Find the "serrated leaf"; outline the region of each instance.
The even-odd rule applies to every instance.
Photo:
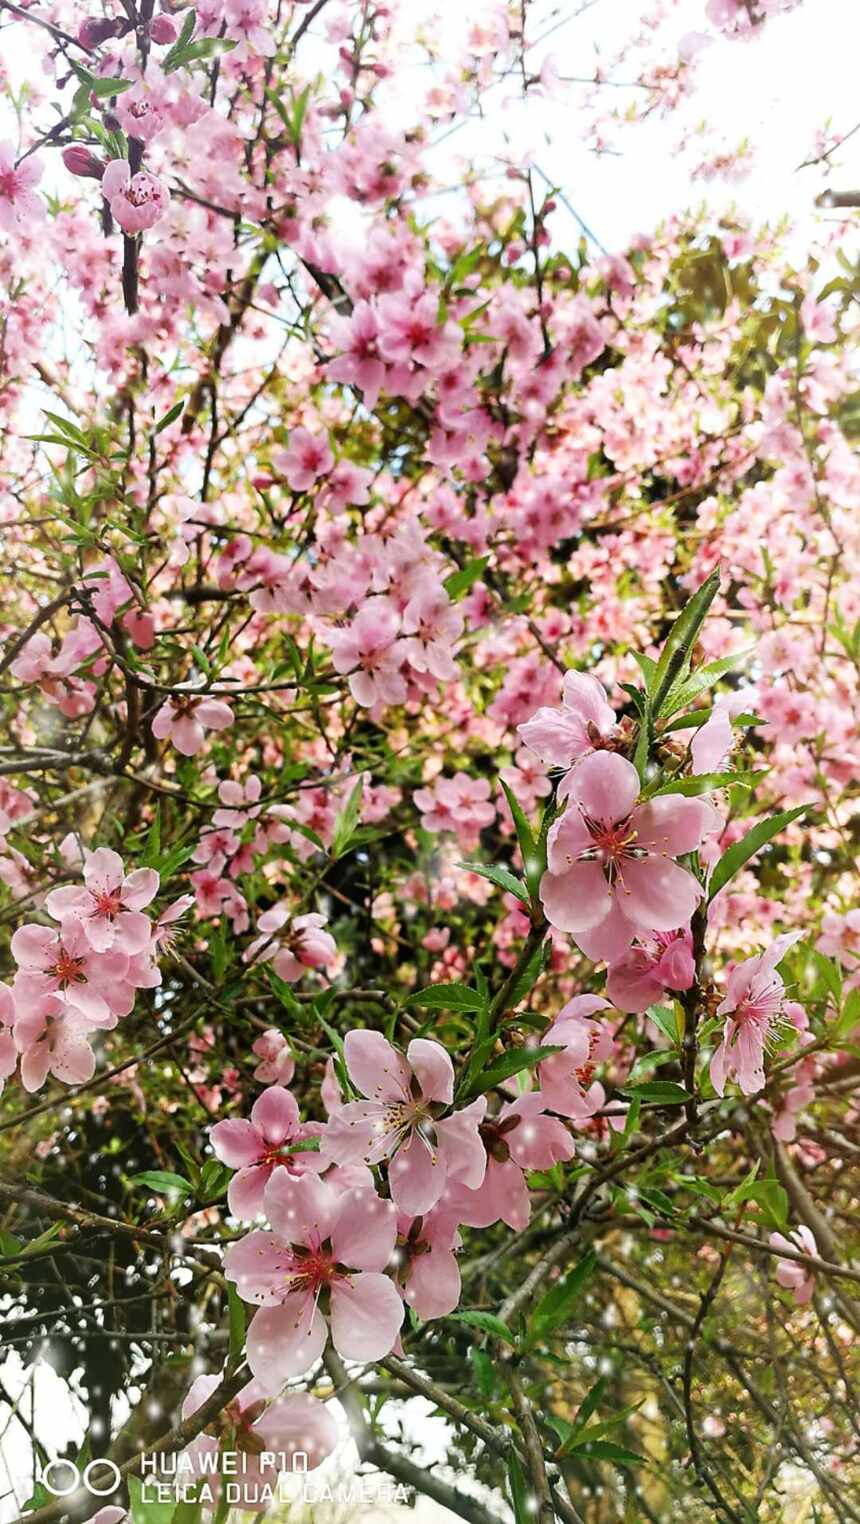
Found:
[[[189,1181],[173,1172],[157,1170],[143,1172],[130,1178],[130,1184],[135,1185],[141,1185],[160,1194],[168,1194],[172,1192],[177,1192],[183,1195],[192,1195],[192,1189]]]
[[[485,1003],[481,995],[475,990],[461,983],[431,985],[413,993],[406,1000],[406,1005],[417,1005],[423,1008],[468,1011],[479,1011],[484,1009]]]
[[[501,1319],[497,1315],[477,1309],[466,1309],[449,1315],[451,1320],[461,1322],[469,1326],[477,1328],[484,1332],[493,1334],[502,1339],[513,1347],[516,1343],[515,1336],[507,1324]]]
[[[642,1101],[648,1101],[663,1104],[672,1104],[685,1102],[691,1098],[690,1093],[682,1086],[673,1082],[655,1080],[632,1085],[627,1085],[620,1087],[623,1094],[638,1098]]]
[[[529,895],[525,885],[508,870],[492,865],[488,865],[466,862],[461,862],[457,866],[462,869],[475,873],[515,896],[520,902],[527,906],[530,904]]]
[[[808,811],[810,805],[804,804],[761,821],[740,840],[732,844],[719,860],[710,879],[708,891],[708,902],[714,899],[716,895],[757,852],[796,819]]]
[[[686,797],[695,797],[713,790],[735,786],[750,788],[761,774],[737,771],[705,773],[672,780],[658,788],[648,798],[676,794]]]

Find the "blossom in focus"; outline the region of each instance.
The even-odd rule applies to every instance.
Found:
[[[617,754],[600,751],[583,758],[565,780],[568,803],[563,815],[551,827],[548,838],[548,868],[541,880],[540,895],[548,921],[559,930],[571,933],[583,952],[594,960],[616,961],[640,934],[673,930],[689,921],[703,892],[695,876],[674,859],[697,849],[705,835],[722,824],[720,814],[707,798],[666,794],[639,804],[639,777],[633,765]]]
[[[101,847],[87,856],[83,869],[84,887],[64,886],[51,892],[46,898],[46,909],[58,922],[70,919],[80,922],[89,945],[98,953],[114,947],[130,955],[143,951],[149,945],[152,933],[151,921],[141,911],[155,896],[159,887],[159,875],[154,869],[140,868],[126,875],[121,857],[111,849]]]
[[[405,1213],[398,1213],[396,1245],[393,1258],[395,1280],[402,1292],[403,1298],[419,1317],[426,1320],[446,1316],[458,1306],[461,1292],[461,1278],[454,1250],[458,1240],[456,1217],[441,1204],[427,1214],[413,1217]]]
[[[343,1046],[350,1080],[366,1099],[345,1104],[332,1110],[321,1144],[322,1156],[339,1164],[378,1164],[387,1159],[390,1193],[399,1210],[415,1215],[426,1213],[437,1204],[449,1179],[476,1189],[484,1179],[486,1154],[478,1132],[487,1104],[483,1097],[464,1109],[446,1116],[453,1101],[454,1073],[450,1057],[439,1043],[418,1037],[410,1042],[405,1055],[396,1050],[379,1032],[355,1030],[348,1033]]]
[[[234,718],[233,711],[227,703],[214,698],[183,698],[169,697],[159,709],[152,723],[152,733],[157,739],[169,740],[183,756],[194,756],[204,745],[206,730],[222,731],[232,725]]]
[[[563,1050],[542,1061],[539,1067],[539,1078],[545,1104],[560,1115],[583,1120],[602,1107],[605,1096],[602,1085],[594,1081],[594,1065],[606,1060],[612,1054],[612,1035],[605,1023],[594,1019],[598,1012],[609,1009],[608,1002],[599,995],[584,994],[569,1001],[541,1037],[543,1046],[560,1046]]]
[[[264,1190],[275,1169],[281,1166],[298,1175],[307,1169],[318,1171],[324,1167],[318,1155],[311,1151],[290,1152],[290,1143],[311,1135],[300,1123],[299,1109],[294,1097],[287,1089],[276,1085],[265,1090],[254,1103],[249,1120],[237,1118],[216,1123],[210,1130],[210,1140],[217,1159],[235,1171],[228,1190],[228,1205],[232,1215],[244,1221],[252,1221],[263,1209]]]
[[[252,1053],[260,1060],[252,1076],[258,1081],[265,1084],[288,1085],[293,1077],[295,1070],[295,1066],[287,1038],[276,1028],[269,1028],[252,1045]]]
[[[367,1361],[382,1359],[393,1348],[405,1312],[393,1280],[382,1273],[395,1248],[396,1216],[394,1205],[367,1189],[342,1190],[310,1173],[294,1178],[283,1168],[277,1168],[265,1188],[264,1201],[271,1232],[256,1230],[229,1247],[224,1259],[224,1275],[235,1283],[240,1297],[260,1308],[251,1323],[247,1343],[248,1364],[266,1392],[277,1392],[288,1377],[304,1373],[322,1355],[330,1327],[333,1345],[345,1359]]]
[[[599,747],[604,740],[613,736],[617,730],[615,713],[609,704],[602,684],[593,675],[569,671],[564,677],[562,702],[560,706],[539,708],[531,718],[517,727],[519,735],[545,766],[570,768],[573,762]]]
[[[737,965],[728,976],[726,994],[717,1011],[717,1015],[726,1017],[721,1041],[711,1060],[710,1076],[718,1095],[724,1095],[726,1081],[734,1076],[745,1095],[752,1095],[764,1087],[764,1054],[784,1007],[785,985],[776,968],[787,950],[799,940],[803,933],[795,932],[778,936],[766,951]]]
[[[151,228],[164,215],[170,200],[170,194],[163,182],[146,170],[140,170],[132,176],[127,160],[116,159],[108,162],[101,180],[101,188],[112,214],[123,231],[130,236]]]
[[[458,1185],[444,1200],[449,1201],[458,1221],[471,1227],[484,1227],[501,1220],[515,1231],[524,1229],[530,1219],[531,1205],[525,1174],[529,1171],[546,1170],[556,1163],[574,1157],[574,1142],[563,1122],[545,1114],[551,1101],[539,1091],[532,1091],[504,1104],[496,1116],[485,1118],[479,1129],[481,1141],[487,1153],[486,1171],[482,1183],[474,1190]]]
[[[778,1259],[776,1267],[776,1277],[779,1284],[792,1292],[798,1305],[804,1305],[812,1299],[815,1283],[813,1269],[793,1259]],[[793,1251],[817,1257],[818,1251],[816,1240],[808,1227],[802,1225],[785,1235],[775,1232],[770,1235],[769,1241],[771,1248]]]
[[[642,938],[608,969],[607,996],[620,1011],[640,1013],[661,1000],[667,989],[678,991],[689,989],[696,977],[691,933],[687,927],[666,933],[657,931],[649,938]]]
[[[322,929],[326,923],[326,916],[316,912],[293,918],[285,906],[279,904],[262,913],[257,922],[257,937],[251,942],[243,955],[243,962],[271,961],[278,976],[287,982],[294,983],[309,969],[332,968],[337,958],[337,946],[332,936]]]

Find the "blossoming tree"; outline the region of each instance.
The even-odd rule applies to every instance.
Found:
[[[681,217],[611,256],[555,232],[563,191],[514,158],[500,182],[466,172],[455,211],[440,201],[432,148],[497,86],[535,101],[564,84],[532,34],[532,6],[498,4],[468,30],[464,55],[446,60],[398,7],[369,0],[205,0],[189,5],[0,5],[45,66],[38,85],[10,98],[19,126],[0,163],[3,392],[0,1103],[1,1400],[38,1476],[58,1454],[49,1421],[5,1389],[46,1359],[86,1412],[86,1457],[113,1461],[117,1487],[56,1497],[43,1480],[13,1501],[10,1517],[191,1524],[259,1503],[268,1454],[318,1467],[351,1428],[361,1461],[469,1521],[782,1519],[787,1486],[801,1478],[819,1520],[857,1520],[859,1301],[856,1091],[860,1060],[858,459],[857,270],[831,237],[791,260],[773,230]],[[647,113],[678,104],[710,32],[741,41],[789,3],[710,0],[697,33],[657,69],[630,43]],[[152,1504],[142,1484],[154,1457],[181,1457],[194,1483],[184,1497]],[[447,1422],[448,1468],[422,1466],[415,1397]],[[403,123],[387,93],[410,43],[420,85]],[[238,1495],[212,1476],[236,1452],[246,1460]]]

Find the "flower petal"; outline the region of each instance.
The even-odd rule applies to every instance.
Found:
[[[642,929],[669,931],[689,921],[703,892],[701,887],[691,873],[670,859],[650,856],[643,860],[625,863],[623,882],[616,887],[616,895],[626,917]]]
[[[601,865],[596,862],[577,862],[562,873],[547,872],[543,874],[540,885],[540,896],[547,919],[558,930],[575,933],[596,927],[607,917],[612,905],[612,895]]]
[[[380,1033],[367,1030],[357,1030],[347,1033],[344,1043],[346,1062],[350,1077],[362,1094],[373,1100],[409,1100],[411,1075],[405,1060]]]
[[[601,751],[586,756],[574,769],[569,785],[569,797],[578,803],[585,814],[595,821],[610,823],[626,819],[636,803],[640,790],[639,777],[633,765],[616,753]]]
[[[365,1361],[381,1359],[393,1348],[406,1311],[397,1289],[388,1277],[380,1273],[362,1272],[345,1279],[336,1280],[332,1286],[331,1305],[331,1325],[332,1339],[339,1353],[346,1359]]]

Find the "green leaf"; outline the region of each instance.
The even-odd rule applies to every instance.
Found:
[[[237,1367],[244,1349],[246,1330],[246,1317],[245,1306],[238,1294],[233,1282],[227,1282],[228,1309],[229,1315],[229,1340],[228,1363],[231,1368]]]
[[[136,1476],[129,1476],[127,1481],[130,1505],[130,1515],[132,1524],[171,1524],[176,1506],[175,1498],[161,1504],[152,1497],[145,1497],[146,1483]],[[150,1483],[150,1492],[154,1490]]]
[[[336,860],[344,854],[357,828],[364,789],[364,781],[361,777],[353,788],[346,804],[336,818],[330,854],[332,860]]]
[[[518,800],[508,785],[500,779],[500,784],[511,811],[524,866],[526,880],[532,899],[536,898],[539,884],[546,865],[545,837],[543,831],[537,840],[531,826]]]
[[[659,718],[673,687],[688,667],[690,655],[708,611],[719,589],[721,577],[719,566],[693,595],[675,621],[663,646],[653,677],[650,693],[650,708],[654,719]]]
[[[677,794],[687,797],[694,797],[721,788],[736,786],[750,788],[760,775],[743,772],[715,772],[694,775],[689,777],[675,779],[656,789],[650,797],[656,797],[672,794]]]
[[[741,839],[730,846],[717,864],[711,877],[708,892],[709,903],[716,895],[754,855],[774,837],[810,808],[806,804],[778,814],[760,822]]]
[[[653,1080],[639,1084],[627,1085],[621,1087],[623,1094],[638,1098],[642,1101],[649,1101],[664,1104],[673,1104],[685,1102],[691,1098],[689,1092],[682,1086],[673,1082]]]
[[[573,1307],[596,1267],[596,1256],[590,1249],[574,1268],[546,1293],[535,1308],[529,1320],[528,1340],[530,1344],[545,1338],[567,1322]]]
[[[787,1193],[775,1178],[745,1182],[726,1198],[734,1206],[749,1202],[759,1207],[768,1225],[779,1230],[787,1226],[789,1205]]]
[[[852,1031],[855,1026],[860,1025],[860,989],[854,988],[848,992],[841,1012],[837,1020],[826,1029],[828,1038],[837,1041]]]
[[[182,399],[173,406],[156,424],[153,431],[156,436],[167,428],[181,416],[185,406],[185,399]]]
[[[522,1466],[515,1452],[512,1450],[508,1459],[508,1482],[513,1508],[515,1524],[534,1524],[534,1507]]]
[[[649,1008],[646,1012],[647,1017],[668,1037],[673,1046],[677,1046],[680,1039],[678,1030],[676,1014],[674,1007],[658,1005]]]
[[[19,1254],[23,1247],[23,1241],[14,1234],[4,1230],[0,1231],[0,1257],[6,1258],[10,1258]]]
[[[189,1181],[183,1177],[170,1171],[153,1170],[143,1172],[130,1178],[130,1185],[141,1185],[160,1194],[179,1193],[185,1196],[192,1194],[192,1189]]]
[[[563,1050],[559,1044],[550,1046],[510,1050],[481,1071],[472,1081],[463,1096],[471,1098],[484,1093],[524,1070],[531,1069],[544,1060]]]
[[[466,862],[460,862],[457,867],[472,872],[494,883],[499,887],[514,895],[520,902],[527,906],[531,903],[529,895],[525,885],[508,870],[492,865],[488,865]]]
[[[464,567],[452,573],[444,579],[443,585],[452,602],[458,601],[483,575],[489,562],[489,555],[469,560]]]
[[[476,1309],[467,1309],[459,1312],[450,1314],[450,1319],[479,1329],[484,1332],[495,1335],[513,1347],[516,1343],[515,1336],[506,1323],[495,1314]]]
[[[587,1424],[588,1420],[598,1407],[606,1384],[606,1378],[601,1376],[588,1392],[579,1407],[574,1424],[574,1432],[580,1431]]]
[[[176,1504],[170,1524],[199,1524],[202,1508],[202,1498],[193,1496],[201,1489],[189,1485],[184,1490],[185,1494],[180,1502]]]
[[[727,673],[736,669],[755,649],[750,647],[701,667],[694,671],[686,681],[676,684],[668,695],[663,708],[664,714],[670,715],[683,708],[701,693],[710,689]]]
[[[485,1003],[481,995],[475,990],[461,983],[432,985],[415,992],[408,997],[405,1003],[425,1008],[459,1011],[479,1011],[484,1009]]]
[[[605,1440],[597,1439],[570,1446],[564,1446],[564,1452],[568,1453],[572,1450],[576,1455],[588,1459],[596,1459],[612,1461],[619,1465],[641,1466],[648,1463],[646,1457]]]
[[[469,1359],[474,1372],[476,1384],[481,1395],[486,1399],[491,1398],[495,1387],[495,1372],[493,1362],[483,1349],[473,1345],[469,1350]]]
[[[182,46],[177,42],[164,59],[162,65],[163,72],[168,73],[198,61],[207,61],[235,48],[237,45],[236,41],[223,37],[209,37]]]

